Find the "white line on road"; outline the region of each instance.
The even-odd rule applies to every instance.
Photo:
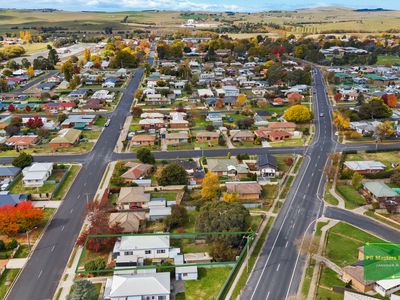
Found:
[[[288,244],[288,240],[285,245],[285,248],[287,248]]]
[[[279,263],[276,270],[277,271],[279,271],[280,265]]]
[[[55,246],[54,244],[51,250],[51,252],[53,252],[55,248]]]
[[[43,272],[43,270],[41,270],[37,278],[40,278]]]
[[[310,175],[313,177],[314,176],[314,172]]]
[[[71,215],[73,213],[73,209],[71,209],[70,212]]]
[[[303,199],[307,198],[306,197],[306,195],[303,195]]]
[[[79,199],[81,195],[78,195],[77,199],[79,200]]]
[[[87,184],[87,183],[85,181],[84,186],[85,188]]]
[[[270,292],[269,290],[267,294],[266,300],[269,298]]]
[[[63,231],[65,227],[64,224],[61,229],[61,231]]]

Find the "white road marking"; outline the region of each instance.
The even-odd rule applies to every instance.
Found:
[[[306,195],[303,195],[303,199],[307,198],[306,197]]]
[[[285,245],[285,248],[287,248],[288,244],[288,240]]]
[[[78,195],[77,199],[79,200],[79,199],[81,195]]]
[[[276,270],[277,271],[279,271],[280,265],[279,263]]]
[[[73,213],[73,209],[71,209],[70,212],[71,215]]]
[[[61,231],[63,231],[65,227],[64,224],[61,229]]]
[[[55,248],[55,245],[54,245],[51,250],[51,252],[53,252]]]
[[[41,270],[37,278],[40,278],[43,272],[43,270]]]
[[[87,184],[87,183],[85,181],[84,186],[85,188]]]
[[[269,290],[267,294],[266,300],[269,298],[270,292]]]

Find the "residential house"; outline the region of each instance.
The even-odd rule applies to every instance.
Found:
[[[171,215],[171,208],[172,207],[168,206],[168,202],[163,198],[153,198],[148,204],[149,209],[148,218],[153,221],[162,219],[170,215]]]
[[[131,145],[134,146],[148,146],[155,145],[156,140],[156,136],[154,135],[145,134],[141,135],[136,135],[131,138]]]
[[[197,92],[199,97],[203,98],[214,97],[214,94],[211,89],[198,89]]]
[[[10,193],[6,191],[2,191],[1,193],[0,191],[0,207],[7,205],[15,206],[22,202],[27,201],[28,201],[29,198],[27,194],[10,194]]]
[[[115,88],[117,82],[118,82],[117,78],[109,77],[110,78],[106,78],[102,84],[102,87],[105,88]]]
[[[175,270],[175,279],[178,280],[185,280],[183,281],[192,280],[197,280],[198,278],[198,270],[197,266],[185,266],[181,267],[176,267]]]
[[[196,141],[199,142],[218,142],[218,141],[220,134],[219,132],[205,131],[199,131],[197,132],[196,133]]]
[[[400,278],[395,278],[397,279],[391,279],[379,280],[375,282],[374,290],[378,293],[383,297],[387,297],[395,293],[400,290]]]
[[[272,154],[267,153],[265,154],[259,155],[257,156],[256,167],[261,177],[268,178],[275,177],[277,173],[278,167],[278,165],[276,159]]]
[[[345,282],[351,282],[352,287],[358,291],[364,293],[366,293],[372,291],[374,287],[375,281],[371,280],[365,280],[364,277],[364,267],[358,263],[354,265],[347,266],[342,269],[343,272],[342,279]]]
[[[148,300],[152,299],[157,300],[169,300],[171,287],[170,278],[170,272],[159,272],[157,273],[142,273],[134,275],[130,274],[116,274],[111,278],[107,279],[104,295],[104,300],[118,300],[127,299]]]
[[[128,182],[132,182],[137,179],[139,179],[143,177],[147,177],[151,172],[153,168],[153,166],[149,164],[138,163],[132,162],[128,163],[124,166],[130,168],[124,173],[120,176],[124,181]]]
[[[233,142],[253,142],[254,140],[254,133],[248,130],[231,130],[230,133],[230,137]]]
[[[32,165],[24,168],[22,172],[23,174],[23,179],[22,179],[24,187],[42,187],[45,183],[45,182],[51,175],[53,171],[53,163],[33,163]]]
[[[269,122],[267,128],[272,131],[277,130],[279,130],[291,132],[295,131],[296,128],[296,124],[292,122]]]
[[[143,192],[145,191],[144,187],[121,187],[119,195],[116,204],[118,210],[144,210],[148,209],[148,203],[150,200],[150,194]]]
[[[187,128],[189,124],[190,123],[186,120],[185,119],[187,115],[186,113],[180,112],[171,112],[170,115],[171,120],[170,120],[169,124],[170,128]]]
[[[267,140],[272,142],[281,141],[288,139],[290,139],[293,135],[293,133],[287,131],[281,130],[269,130],[266,128],[261,128],[259,129],[254,131],[255,135],[263,140]]]
[[[70,93],[67,97],[68,99],[73,100],[77,100],[81,101],[82,100],[87,96],[88,90],[86,89],[78,89],[80,90],[75,90]]]
[[[4,180],[7,179],[11,181],[13,181],[17,175],[21,172],[21,169],[17,167],[7,166],[0,166],[0,180]]]
[[[399,206],[400,202],[400,195],[384,183],[382,182],[377,182],[369,181],[363,183],[363,191],[365,196],[370,198],[374,201],[379,202],[380,206],[384,208],[390,206]]]
[[[212,122],[212,125],[217,126],[223,126],[223,119],[224,115],[218,112],[209,112],[206,118],[206,121],[208,121]]]
[[[136,233],[140,232],[144,229],[145,225],[146,216],[144,215],[147,213],[143,212],[126,211],[124,212],[114,212],[110,213],[109,220],[109,224],[112,226],[117,224],[122,228],[122,232],[125,233]]]
[[[240,201],[241,200],[247,200],[245,201],[254,200],[259,200],[261,195],[262,189],[259,183],[254,181],[237,181],[235,182],[226,182],[227,193],[236,194],[238,195]]]
[[[355,172],[357,172],[361,174],[366,174],[377,173],[385,170],[386,166],[382,163],[378,161],[374,161],[373,160],[369,161],[345,161],[344,164],[345,168]]]
[[[12,146],[17,150],[21,150],[29,148],[36,146],[36,144],[39,140],[39,137],[36,135],[14,135],[6,140],[6,145],[11,146]]]
[[[167,145],[176,145],[189,142],[189,136],[188,132],[179,132],[175,133],[167,133],[165,137],[165,142],[166,140]]]
[[[164,97],[160,94],[148,94],[147,96],[146,94],[145,103],[148,105],[170,105],[171,103],[171,99]]]
[[[69,115],[68,118],[61,123],[61,127],[64,128],[73,128],[82,130],[92,126],[96,120],[96,115],[86,114],[84,115]]]
[[[180,252],[180,248],[171,248],[170,243],[170,238],[168,234],[161,234],[157,235],[153,235],[143,236],[138,235],[128,236],[121,236],[117,241],[114,246],[113,251],[113,257],[115,258],[119,256],[135,256],[147,259],[163,259],[172,258]]]
[[[70,128],[64,128],[59,131],[57,137],[53,138],[49,143],[50,147],[53,149],[66,148],[71,147],[79,143],[80,139],[81,131],[76,129]]]
[[[154,119],[147,118],[139,121],[139,124],[141,128],[146,130],[149,129],[159,129],[165,127],[165,123],[163,119],[158,119],[160,118]]]
[[[94,94],[89,98],[94,99],[110,101],[114,100],[115,95],[113,94],[115,93],[111,93],[107,90],[98,90],[94,92]]]
[[[242,178],[246,177],[249,171],[248,167],[244,164],[240,164],[235,158],[225,159],[218,159],[208,158],[207,161],[207,167],[209,171],[214,173],[221,177],[222,176],[226,176],[232,178]]]

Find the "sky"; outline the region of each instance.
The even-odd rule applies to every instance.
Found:
[[[0,0],[0,8],[52,8],[66,10],[80,11],[84,10],[101,11],[114,11],[137,10],[155,9],[166,10],[194,10],[217,11],[240,11],[251,12],[269,10],[289,10],[301,8],[305,8],[325,6],[344,6],[354,8],[371,8],[400,9],[400,0],[354,0],[349,2],[348,0],[322,0],[318,1],[306,0],[287,0],[283,1],[269,0],[254,0],[250,1],[246,0],[116,0],[34,0],[30,1],[14,0]]]

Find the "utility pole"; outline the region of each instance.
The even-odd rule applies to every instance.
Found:
[[[29,236],[30,232],[34,230],[35,229],[37,229],[37,226],[31,229],[26,231],[26,235],[28,246],[28,250],[30,253],[31,249],[31,248]]]

